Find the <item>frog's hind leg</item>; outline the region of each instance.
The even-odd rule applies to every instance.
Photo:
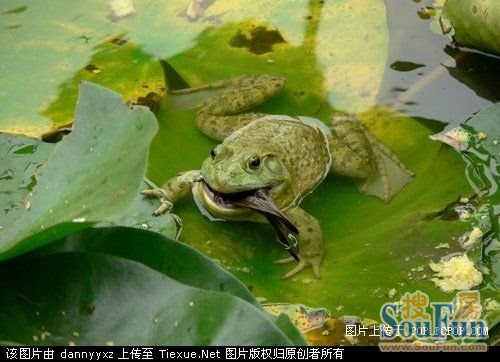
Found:
[[[203,113],[198,113],[195,120],[196,125],[204,134],[217,141],[221,141],[238,129],[252,122],[252,121],[267,115],[263,113],[244,113],[236,115],[221,116]]]
[[[332,128],[336,135],[330,143],[334,160],[332,168],[333,172],[349,176],[363,178],[357,183],[361,192],[379,197],[387,203],[407,183],[411,180],[413,174],[385,144],[374,136],[369,130],[352,116],[343,114],[336,114],[331,117]],[[344,163],[346,167],[342,168],[335,164],[335,153],[339,154],[340,163]]]
[[[362,124],[359,121],[358,123],[363,130],[365,135],[373,148],[374,148],[380,153],[391,159],[397,166],[410,175],[414,177],[414,173],[406,167],[403,163],[387,146],[387,145],[378,139]]]
[[[284,78],[268,75],[246,75],[217,83],[218,91],[204,101],[202,108],[198,111],[195,121],[198,128],[210,137],[220,141],[238,129],[258,118],[266,115],[262,113],[250,112],[242,113],[260,104],[282,90],[286,82]]]
[[[324,252],[322,232],[318,221],[312,216],[299,207],[294,208],[286,211],[286,215],[291,219],[299,231],[297,236],[298,240],[298,252],[299,262],[294,268],[283,276],[282,279],[286,279],[291,277],[308,267],[312,268],[313,273],[316,278],[320,279],[320,266],[322,262]],[[276,264],[283,264],[295,262],[294,257],[286,257],[288,258],[280,259],[275,261]]]
[[[383,198],[385,202],[388,202],[396,193],[400,191],[403,186],[410,181],[414,175],[414,173],[406,167],[392,151],[390,151],[388,147],[369,132],[369,130],[362,126],[365,130],[365,134],[371,145],[373,154],[373,161],[379,174],[383,187]],[[363,193],[378,195],[377,189],[379,188],[377,180],[378,176],[375,172],[371,177],[362,182],[359,186]]]

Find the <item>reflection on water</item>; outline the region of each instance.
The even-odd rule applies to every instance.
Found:
[[[430,30],[430,20],[423,20],[416,14],[419,8],[432,5],[433,0],[424,0],[418,3],[407,1],[386,1],[387,17],[391,40],[387,65],[402,61],[425,65],[425,67],[406,72],[387,68],[379,97],[380,103],[393,105],[409,115],[447,122],[460,122],[494,102],[500,100],[498,89],[500,78],[500,60],[493,56],[467,52],[452,48],[448,37],[436,34]]]
[[[480,53],[475,51],[460,50],[451,46],[447,45],[444,51],[456,61],[456,67],[446,67],[449,74],[467,87],[474,91],[477,96],[481,98],[486,99],[494,103],[500,101],[500,92],[498,87],[500,83],[500,58]]]

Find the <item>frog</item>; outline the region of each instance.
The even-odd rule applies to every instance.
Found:
[[[293,324],[303,333],[308,332],[323,327],[331,317],[331,313],[325,308],[315,308],[300,304],[278,303],[268,303],[262,304],[262,308],[268,313],[278,318],[282,313],[288,316]]]
[[[157,216],[171,210],[177,200],[190,192],[201,213],[213,220],[249,221],[269,224],[276,232],[277,240],[290,253],[287,257],[276,260],[276,264],[296,263],[282,278],[287,279],[310,267],[314,276],[321,278],[320,267],[324,257],[324,241],[319,221],[300,206],[302,200],[309,194],[330,174],[345,176],[356,179],[359,190],[363,193],[376,196],[387,203],[415,176],[388,146],[376,137],[354,115],[338,112],[331,115],[329,126],[314,117],[267,114],[251,110],[285,89],[286,78],[278,75],[258,74],[249,74],[209,83],[198,87],[169,91],[171,101],[188,107],[198,107],[194,122],[201,132],[220,143],[212,149],[199,170],[192,170],[179,173],[159,188],[141,191],[144,196],[160,198],[161,205],[153,214]]]

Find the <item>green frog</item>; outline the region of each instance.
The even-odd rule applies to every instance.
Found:
[[[329,173],[357,178],[360,191],[379,197],[387,202],[414,176],[387,146],[370,133],[368,129],[352,116],[338,113],[332,115],[330,128],[318,120],[308,117],[293,117],[285,115],[271,115],[248,111],[284,89],[286,82],[285,78],[272,75],[245,75],[193,88],[170,91],[170,101],[187,107],[200,106],[195,119],[196,126],[205,134],[221,143],[213,149],[203,163],[200,169],[180,173],[168,181],[159,189],[142,191],[144,195],[161,198],[162,203],[154,215],[168,211],[177,200],[191,190],[200,211],[212,220],[243,220],[268,223],[275,229],[279,242],[291,253],[288,257],[275,261],[279,264],[296,263],[293,269],[283,275],[284,279],[291,277],[310,266],[316,278],[320,278],[320,266],[324,256],[323,235],[318,220],[300,207],[301,200],[320,184]]]

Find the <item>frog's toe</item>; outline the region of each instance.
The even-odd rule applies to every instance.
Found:
[[[161,205],[151,214],[154,216],[158,216],[162,214],[171,210],[173,206],[172,202],[171,202],[167,199],[166,192],[162,189],[146,189],[141,192],[142,195],[149,197],[154,197],[158,198],[161,202]]]
[[[153,216],[158,216],[172,209],[173,205],[171,202],[165,199],[163,201],[162,199],[162,203],[153,213],[152,212]]]
[[[321,279],[320,270],[320,265],[318,264],[312,264],[312,268],[314,276],[318,279]]]
[[[292,257],[285,257],[287,258],[278,259],[273,262],[276,264],[286,264],[297,261]]]
[[[307,262],[301,260],[293,269],[281,277],[281,279],[287,279],[295,275],[303,270],[307,267],[308,267],[308,263],[305,263]]]
[[[389,157],[377,148],[373,148],[373,155],[372,159],[374,172],[367,178],[359,182],[358,183],[358,187],[363,194],[372,195],[380,198],[386,203],[390,201],[405,185],[411,181],[414,174],[399,163],[395,162],[393,158]]]
[[[386,166],[382,158],[378,154],[374,159],[375,163],[377,166],[378,172],[380,176],[382,184],[382,192],[380,196],[383,201],[387,203],[390,199],[390,184]]]

